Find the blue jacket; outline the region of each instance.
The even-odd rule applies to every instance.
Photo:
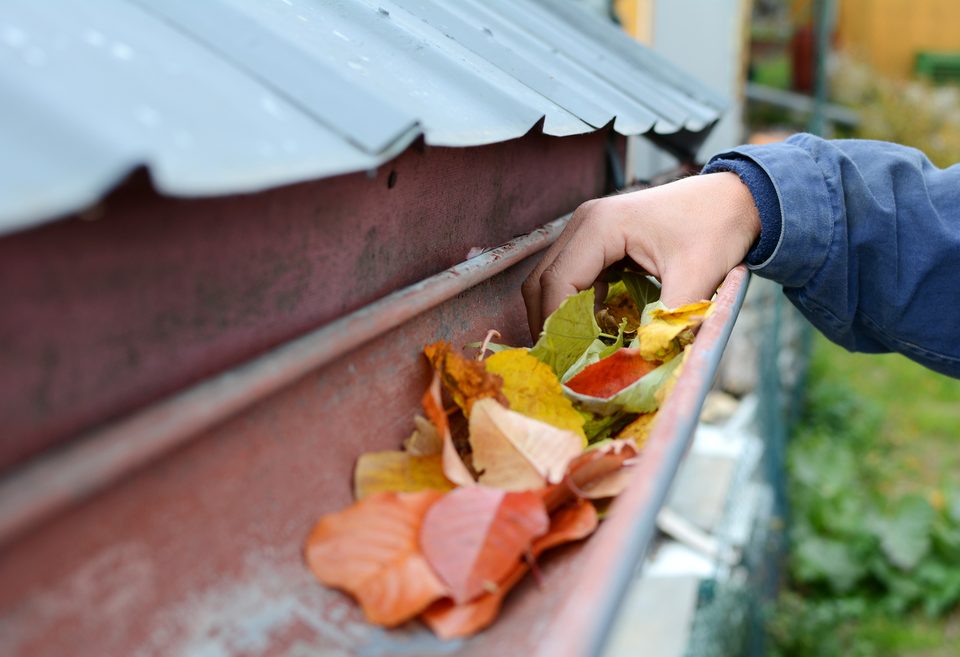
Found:
[[[800,133],[779,144],[741,147],[713,158],[704,169],[704,173],[726,170],[736,172],[753,193],[761,217],[762,235],[747,257],[747,265],[758,274],[781,283],[787,296],[825,336],[850,350],[875,353],[897,351],[938,372],[960,378],[960,165],[938,170],[919,150],[888,143],[862,140],[826,140]]]

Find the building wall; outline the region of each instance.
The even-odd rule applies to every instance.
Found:
[[[639,26],[646,20],[650,27],[650,45],[657,52],[673,63],[689,72],[726,97],[731,104],[698,153],[697,161],[705,161],[710,155],[744,142],[742,118],[746,64],[750,0],[630,0],[617,3],[621,11],[628,7],[636,10],[636,14],[624,12],[621,16],[632,16]],[[642,138],[634,138],[631,144],[630,166],[634,178],[647,179],[677,166],[676,160],[664,154]],[[643,27],[636,27],[633,33],[642,39]]]
[[[927,50],[960,52],[960,3],[956,0],[839,0],[837,31],[837,44],[842,51],[868,64],[884,75],[896,78],[909,77],[912,73],[917,52]]]

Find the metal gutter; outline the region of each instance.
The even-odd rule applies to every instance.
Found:
[[[187,442],[206,429],[383,333],[450,299],[548,247],[559,235],[571,215],[567,214],[534,231],[391,294],[363,308],[278,347],[246,363],[200,383],[82,437],[52,454],[40,456],[0,480],[0,545],[70,505],[84,499]]]
[[[636,569],[649,549],[656,530],[656,518],[663,505],[680,463],[691,442],[703,402],[712,385],[721,357],[746,294],[749,272],[741,265],[728,274],[718,294],[713,312],[703,324],[674,389],[659,413],[657,421],[636,465],[628,488],[616,500],[607,519],[585,548],[589,551],[578,570],[581,574],[571,590],[577,593],[570,595],[544,635],[547,639],[539,645],[536,655],[543,657],[584,657],[601,653],[620,604]]]

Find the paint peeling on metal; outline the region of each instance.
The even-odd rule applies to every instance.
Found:
[[[0,235],[90,207],[139,167],[145,167],[158,191],[175,196],[205,196],[241,193],[373,168],[399,154],[421,136],[427,144],[464,147],[504,141],[538,130],[557,137],[592,132],[610,122],[622,134],[655,133],[688,148],[691,134],[705,132],[717,119],[723,103],[668,63],[619,32],[618,28],[580,9],[546,0],[470,0],[451,4],[440,0],[304,0],[294,3],[229,0],[103,0],[93,2],[11,0],[0,4],[0,85],[5,91],[0,111]]]

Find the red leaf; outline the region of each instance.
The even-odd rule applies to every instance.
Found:
[[[428,510],[443,494],[437,491],[425,491],[416,493],[383,493],[372,495],[342,511],[322,517],[312,531],[306,543],[305,554],[308,565],[322,583],[348,592],[357,599],[370,622],[388,626],[395,626],[415,616],[436,600],[448,594],[447,588],[438,578],[420,551],[418,540],[424,517]]]
[[[530,567],[524,562],[520,562],[498,583],[496,592],[487,593],[466,604],[459,605],[448,599],[436,601],[420,617],[436,635],[444,639],[469,636],[491,624],[496,618],[506,595],[522,578]],[[531,549],[535,556],[555,546],[584,538],[594,531],[598,523],[596,510],[590,502],[578,501],[561,509],[553,516],[548,533],[535,540]]]
[[[430,508],[424,519],[420,534],[421,549],[428,562],[451,590],[452,596],[457,603],[467,602],[495,586],[520,562],[520,558],[531,546],[533,539],[548,531],[549,521],[541,495],[533,492],[513,493],[480,486],[472,486],[451,491]]]
[[[570,390],[585,395],[601,398],[608,398],[635,382],[658,367],[660,363],[642,358],[639,349],[624,348],[605,358],[585,368],[565,384]]]

